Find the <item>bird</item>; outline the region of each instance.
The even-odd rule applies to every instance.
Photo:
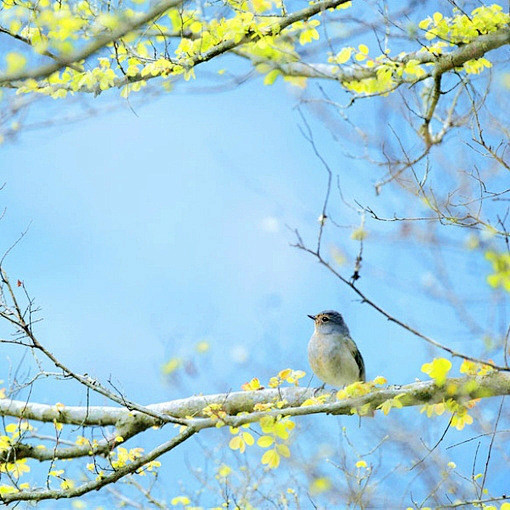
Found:
[[[308,359],[313,372],[324,384],[329,384],[336,388],[342,388],[357,381],[365,382],[365,366],[363,358],[356,344],[352,339],[348,328],[341,314],[333,310],[327,310],[315,315],[307,315],[315,322],[315,328],[308,345]]]

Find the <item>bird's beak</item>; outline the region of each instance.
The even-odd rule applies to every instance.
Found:
[[[315,321],[316,317],[316,316],[311,315],[307,315],[309,318]]]

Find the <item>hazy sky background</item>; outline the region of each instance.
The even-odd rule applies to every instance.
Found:
[[[368,379],[383,374],[391,383],[404,384],[424,376],[419,367],[438,354],[360,302],[353,293],[318,265],[312,257],[290,246],[296,240],[292,230],[298,228],[306,243],[314,246],[326,187],[326,172],[301,133],[296,92],[278,81],[273,87],[262,87],[260,79],[223,94],[193,95],[171,93],[132,112],[126,104],[115,112],[70,125],[23,133],[18,140],[1,147],[0,162],[5,187],[0,196],[7,213],[2,221],[1,250],[7,249],[30,224],[27,234],[5,262],[12,279],[21,279],[41,309],[42,322],[36,328],[40,341],[72,369],[113,383],[131,399],[146,404],[201,393],[235,390],[256,375],[264,382],[285,367],[309,371],[305,347],[314,327],[306,315],[332,308],[341,311],[365,359]],[[391,312],[454,348],[463,349],[469,336],[452,313],[426,296],[431,283],[432,255],[422,245],[406,246],[395,240],[393,225],[376,223],[377,234],[371,239],[374,223],[368,220],[360,287]],[[364,162],[347,158],[339,142],[305,110],[320,152],[340,179],[344,196],[391,215],[400,208],[398,196],[388,189],[377,198],[372,185],[380,175]],[[361,218],[341,202],[334,185],[329,212],[344,228],[330,228],[324,240],[324,254],[335,248],[353,258],[360,244],[349,237]],[[35,387],[32,400],[82,405],[87,395],[70,383],[43,382]],[[193,360],[196,374],[164,382],[160,366],[173,356]],[[483,259],[474,255],[464,284],[484,292],[487,267]],[[17,366],[16,350],[0,344],[0,354]],[[358,116],[369,116],[373,108],[369,102],[356,107]],[[200,356],[195,350],[196,343],[207,340],[211,351]],[[345,276],[352,275],[352,261],[340,269]],[[332,417],[316,417],[323,426],[330,427]],[[452,239],[462,239],[465,233],[449,229]],[[10,366],[4,365],[0,377],[8,381]],[[190,451],[186,445],[176,455],[177,460]],[[455,264],[455,250],[447,251],[450,263]],[[344,418],[339,422],[350,427],[355,421]],[[104,97],[93,102],[100,109]],[[380,128],[373,116],[373,129]],[[178,461],[173,469],[183,470]]]
[[[305,315],[330,308],[342,311],[367,360],[368,372],[372,377],[388,366],[377,355],[382,342],[388,347],[390,336],[403,334],[358,302],[348,289],[330,277],[310,256],[289,245],[296,241],[292,229],[298,228],[307,242],[314,246],[326,183],[326,173],[298,128],[303,123],[293,107],[297,100],[280,85],[255,93],[261,84],[253,83],[223,95],[169,95],[132,113],[128,108],[77,124],[23,134],[17,142],[3,148],[2,155],[6,186],[1,197],[8,211],[3,222],[3,247],[8,247],[29,224],[29,232],[6,263],[13,277],[23,280],[41,308],[44,321],[37,327],[44,342],[75,369],[118,380],[132,398],[146,402],[164,398],[169,389],[161,387],[160,365],[164,358],[193,352],[194,345],[205,338],[212,345],[209,355],[224,365],[216,371],[224,389],[236,389],[250,377],[272,374],[287,366],[308,370],[305,347],[314,325]],[[331,136],[310,118],[318,145],[335,172],[342,171],[342,185],[349,195],[363,203],[375,201],[374,190],[359,174],[359,166],[341,155]],[[330,207],[336,220],[353,229],[335,229],[324,244],[326,254],[334,247],[356,255],[359,244],[349,238],[360,219],[342,204],[334,189]],[[374,255],[397,262],[400,257],[382,243]],[[394,309],[405,304],[405,294],[394,295]],[[369,244],[365,254],[368,264],[374,252]],[[156,394],[145,394],[149,381]],[[370,288],[373,276],[361,280]],[[420,367],[418,359],[409,373]],[[349,277],[353,266],[344,268]],[[406,339],[418,348],[417,340]]]

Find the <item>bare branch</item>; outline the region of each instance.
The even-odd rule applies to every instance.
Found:
[[[186,429],[173,438],[154,449],[149,453],[119,468],[108,475],[102,477],[98,476],[95,480],[91,481],[70,489],[54,490],[30,490],[7,494],[0,495],[0,500],[7,504],[14,501],[40,501],[48,499],[57,500],[63,498],[72,498],[81,496],[92,491],[98,490],[107,485],[114,483],[127,475],[135,472],[143,466],[176,447],[198,431],[193,427],[187,427]]]
[[[392,315],[365,295],[356,285],[354,281],[349,280],[345,278],[328,263],[320,254],[304,245],[299,238],[298,241],[294,246],[316,257],[319,263],[325,267],[341,281],[347,285],[362,299],[363,303],[367,304],[376,310],[390,321],[395,323],[416,336],[424,340],[428,343],[438,348],[447,352],[453,357],[457,357],[484,364],[500,371],[510,371],[510,367],[498,365],[489,361],[482,360],[459,352],[443,344],[420,332],[416,329],[397,318]]]

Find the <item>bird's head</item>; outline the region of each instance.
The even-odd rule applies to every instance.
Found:
[[[349,332],[341,314],[332,310],[327,310],[315,315],[308,315],[308,317],[315,321],[315,332],[322,334],[338,334],[349,335]]]

